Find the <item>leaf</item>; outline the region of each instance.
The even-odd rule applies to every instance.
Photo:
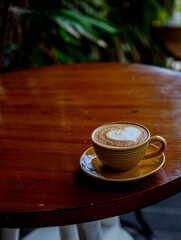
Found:
[[[71,11],[63,9],[60,12],[62,15],[72,18],[81,23],[85,25],[87,25],[85,24],[91,25],[100,29],[108,33],[115,34],[117,33],[117,29],[106,23],[100,20],[95,19],[82,14],[75,11]]]
[[[60,16],[54,16],[50,19],[52,19],[68,33],[70,34],[77,39],[81,40],[81,36],[82,36],[88,39],[93,42],[97,45],[101,47],[105,48],[108,46],[106,42],[103,40],[99,38],[98,33],[97,31],[93,30],[91,26],[89,26],[87,27],[73,19],[66,19]],[[66,37],[65,34],[67,33],[63,32],[63,36],[62,34],[61,37],[64,37],[65,42],[68,38],[68,34]]]
[[[74,29],[70,23],[61,17],[59,16],[55,16],[53,19],[56,23],[64,29],[70,34],[75,37],[75,38],[80,39],[80,34]]]
[[[79,0],[79,4],[86,14],[92,17],[100,20],[105,21],[105,13],[107,10],[107,6],[104,2],[100,3],[100,5],[96,5],[96,3],[94,6],[93,2],[89,3],[85,2],[85,0],[81,0],[80,2]],[[96,8],[97,6],[98,8],[98,9]]]
[[[80,45],[80,41],[73,37],[62,28],[61,29],[60,27],[58,36],[62,38],[66,43],[69,43],[75,45],[77,47],[81,46]]]
[[[72,21],[72,23],[74,27],[79,33],[81,35],[95,43],[99,46],[105,48],[108,46],[106,42],[98,37],[94,34],[92,33],[94,32],[93,29],[89,28],[90,31],[88,32],[86,28],[84,28],[84,26],[76,22],[73,23]]]
[[[54,47],[52,48],[52,52],[58,62],[65,63],[73,63],[74,61],[75,60],[71,59],[71,57],[67,55],[58,49]]]
[[[32,10],[25,8],[18,8],[19,12],[22,14],[33,14],[34,12]]]

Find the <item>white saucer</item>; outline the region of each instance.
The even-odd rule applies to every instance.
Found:
[[[102,163],[97,157],[94,151],[93,147],[88,148],[83,154],[80,159],[80,166],[83,172],[90,176],[91,177],[102,180],[106,181],[115,182],[129,182],[138,180],[150,175],[159,170],[163,165],[165,161],[165,157],[164,153],[156,157],[145,160],[143,160],[136,166],[130,170],[126,171],[115,171],[110,169],[102,164]],[[153,150],[158,147],[152,144],[148,146],[147,152],[153,151]]]

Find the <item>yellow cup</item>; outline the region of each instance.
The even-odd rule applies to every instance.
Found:
[[[132,168],[138,164],[141,160],[144,160],[155,157],[163,153],[167,145],[166,141],[163,137],[159,136],[154,136],[150,137],[150,131],[145,127],[139,124],[130,122],[113,122],[115,123],[111,123],[105,124],[97,128],[92,132],[91,139],[94,150],[97,156],[102,163],[112,169],[120,171],[128,170]],[[147,136],[145,140],[140,143],[133,146],[125,147],[119,146],[106,145],[101,143],[95,139],[95,133],[103,126],[105,127],[114,124],[126,124],[124,123],[133,125],[131,126],[136,126],[140,127],[147,132]],[[152,152],[146,153],[146,148],[147,150],[148,145],[156,141],[161,142],[161,146],[154,151]]]

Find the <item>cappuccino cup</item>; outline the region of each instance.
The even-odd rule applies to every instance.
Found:
[[[163,137],[159,136],[154,136],[150,137],[150,131],[146,127],[136,123],[130,122],[113,122],[100,126],[93,131],[91,135],[91,139],[94,150],[97,156],[102,163],[113,170],[122,171],[128,170],[132,168],[137,165],[140,161],[155,157],[163,153],[167,145],[166,141]],[[147,148],[151,143],[158,141],[162,145],[152,152],[146,153]]]

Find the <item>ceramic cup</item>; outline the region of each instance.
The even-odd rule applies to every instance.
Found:
[[[164,151],[167,145],[166,141],[163,137],[159,136],[154,136],[150,137],[150,131],[145,127],[139,124],[130,122],[113,122],[115,123],[110,123],[100,126],[93,131],[91,137],[92,142],[94,150],[97,156],[102,163],[112,169],[120,171],[128,170],[132,168],[138,164],[142,160],[150,159],[159,155]],[[148,145],[156,141],[161,143],[161,146],[156,149],[155,151],[147,153],[146,152]]]

